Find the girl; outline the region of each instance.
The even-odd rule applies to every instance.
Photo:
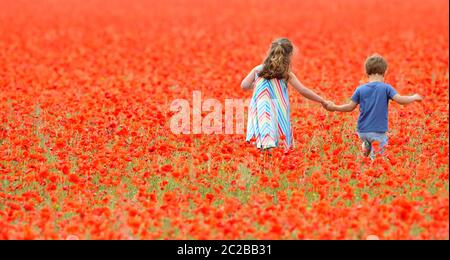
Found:
[[[293,138],[290,120],[290,108],[287,87],[288,83],[302,95],[307,98],[321,104],[326,107],[328,102],[311,90],[305,87],[290,70],[291,59],[293,51],[293,46],[289,39],[281,38],[272,42],[269,52],[262,65],[256,67],[242,80],[241,87],[245,90],[254,88],[253,94],[249,108],[246,141],[256,140],[256,147],[262,150],[277,147],[281,140],[284,146],[286,152],[293,148]]]

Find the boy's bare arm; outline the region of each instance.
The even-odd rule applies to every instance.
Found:
[[[349,103],[342,105],[336,105],[333,103],[331,103],[325,108],[329,111],[348,112],[350,112],[352,111],[356,108],[358,104],[356,102],[352,101],[349,102]]]
[[[421,102],[423,99],[423,97],[417,94],[416,94],[409,96],[403,96],[399,94],[395,94],[392,99],[396,102],[402,105],[404,105],[412,103],[418,101],[416,102]]]

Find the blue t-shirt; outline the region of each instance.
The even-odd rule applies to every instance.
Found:
[[[358,121],[357,131],[361,133],[374,132],[379,132],[384,133],[388,131],[388,105],[389,101],[398,92],[391,86],[382,82],[369,82],[358,87],[351,98],[354,102],[359,104],[360,110]]]

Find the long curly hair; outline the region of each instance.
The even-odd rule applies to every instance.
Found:
[[[272,42],[272,43],[267,56],[264,61],[262,70],[257,74],[261,77],[268,79],[274,79],[272,78],[280,79],[289,80],[290,66],[291,62],[291,58],[293,51],[293,45],[289,39],[285,38],[280,38]]]

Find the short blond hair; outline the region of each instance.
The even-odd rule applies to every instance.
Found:
[[[388,65],[386,61],[381,55],[377,54],[373,54],[367,58],[365,62],[365,66],[366,74],[369,75],[379,74],[384,76],[387,69]]]

